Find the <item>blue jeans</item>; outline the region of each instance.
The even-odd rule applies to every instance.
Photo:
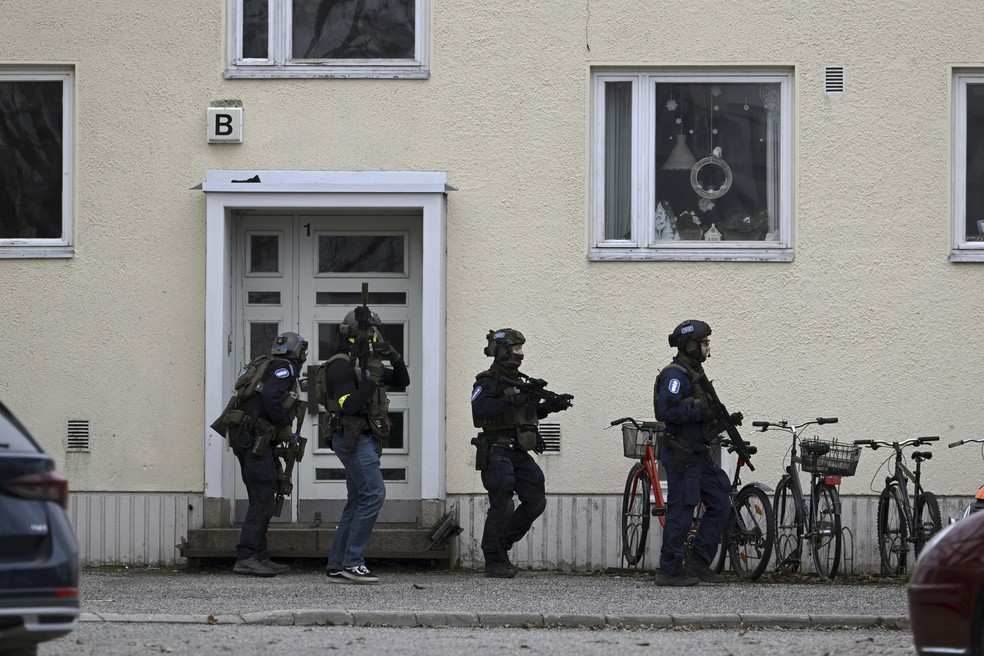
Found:
[[[380,455],[375,442],[369,435],[360,435],[355,450],[350,452],[344,450],[344,438],[337,436],[332,439],[333,449],[346,470],[347,500],[336,529],[330,550],[327,567],[334,570],[349,567],[364,565],[364,553],[386,493],[384,481],[380,469]]]

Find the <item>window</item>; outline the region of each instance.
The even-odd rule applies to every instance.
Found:
[[[0,66],[0,257],[72,257],[74,81],[73,72],[38,68],[17,68]]]
[[[379,77],[428,78],[428,18],[429,0],[229,0],[230,65],[226,72],[227,78],[246,77],[262,78],[283,77]]]
[[[593,75],[594,120],[592,146],[592,238],[590,259],[792,260],[791,160],[792,156],[792,73],[788,71],[734,71],[596,70]]]
[[[971,73],[958,73],[955,78],[955,127],[954,131],[955,183],[955,192],[952,261],[984,261],[984,72]]]

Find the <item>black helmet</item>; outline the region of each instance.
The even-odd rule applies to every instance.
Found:
[[[308,342],[302,337],[296,333],[292,332],[286,332],[279,335],[276,339],[271,349],[271,354],[280,356],[295,361],[300,364],[307,360]]]
[[[524,356],[512,352],[512,346],[525,344],[525,337],[521,332],[510,328],[504,328],[499,330],[490,330],[487,336],[487,345],[484,350],[484,354],[495,359],[497,363],[506,368],[518,369]]]
[[[701,355],[700,341],[711,335],[711,327],[706,323],[699,320],[687,320],[678,325],[668,337],[669,346],[677,348],[682,354],[695,361],[702,362],[706,359]]]
[[[363,307],[360,307],[348,312],[339,326],[339,332],[345,337],[354,338],[358,336],[360,328],[358,316]],[[372,335],[372,328],[382,325],[379,315],[376,312],[367,311],[366,314],[368,327]]]

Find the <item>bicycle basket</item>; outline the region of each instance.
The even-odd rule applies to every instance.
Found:
[[[810,452],[808,447],[801,450],[800,456],[802,470],[811,473],[832,476],[854,476],[860,456],[861,448],[852,444],[840,443],[835,440],[829,442],[819,439],[803,440],[803,444],[814,443],[829,444],[829,451],[821,455]]]
[[[654,449],[658,449],[659,440],[665,430],[664,425],[660,422],[645,422],[641,423],[642,429],[638,429],[631,423],[622,423],[623,447],[623,454],[626,458],[641,459],[645,454],[646,443],[652,436]]]

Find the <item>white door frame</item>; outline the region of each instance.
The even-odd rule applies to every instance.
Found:
[[[446,192],[456,189],[448,184],[445,172],[236,171],[232,170],[209,170],[200,188],[206,193],[205,360],[203,436],[205,467],[205,500],[231,500],[236,472],[235,459],[222,438],[208,427],[221,412],[230,396],[236,374],[232,350],[233,312],[231,261],[235,231],[233,212],[241,210],[395,209],[409,209],[421,212],[423,228],[422,331],[421,370],[413,384],[421,386],[420,464],[422,500],[444,500],[446,495],[445,453],[446,327]]]

